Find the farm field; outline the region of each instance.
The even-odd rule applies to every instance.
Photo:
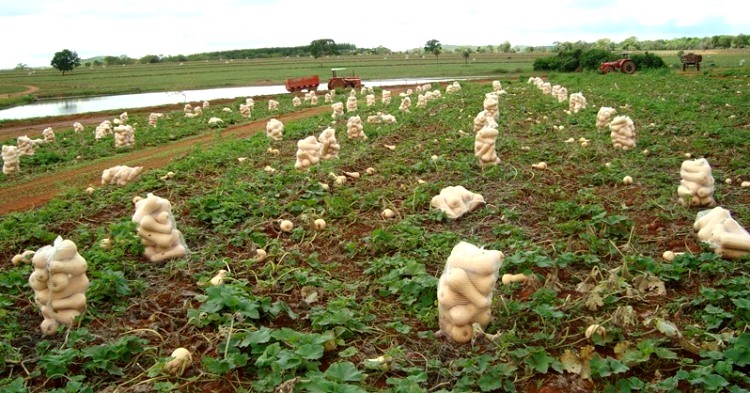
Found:
[[[16,70],[0,70],[0,95],[23,92],[28,86],[40,87],[32,94],[41,99],[53,97],[122,94],[161,91],[177,91],[194,89],[272,84],[281,84],[288,78],[317,74],[326,80],[332,67],[343,67],[367,80],[375,79],[431,77],[498,76],[530,72],[535,58],[555,55],[550,52],[533,52],[529,53],[473,53],[468,61],[459,53],[442,53],[437,60],[433,55],[395,54],[386,56],[370,55],[325,57],[320,59],[306,58],[279,58],[190,62],[182,63],[140,64],[89,68],[82,66],[63,76],[56,69],[48,68],[30,71]],[[695,51],[704,54],[704,70],[713,71],[736,66],[741,59],[748,58],[749,50],[724,50],[720,51]],[[657,51],[667,64],[678,69],[680,64],[676,51]]]
[[[529,72],[500,80],[506,93],[499,97],[497,165],[481,167],[474,155],[473,121],[492,87],[489,81],[463,83],[460,91],[447,94],[407,113],[398,110],[400,99],[367,107],[360,95],[358,110],[332,121],[330,108],[285,122],[283,141],[272,141],[263,133],[223,134],[174,112],[149,132],[141,115],[138,139],[161,147],[194,135],[216,135],[163,167],[149,168],[138,181],[122,187],[102,185],[89,195],[78,185],[35,210],[3,215],[0,224],[0,305],[0,387],[4,391],[272,391],[281,384],[296,391],[445,391],[589,392],[594,391],[748,391],[750,301],[748,259],[723,260],[698,240],[692,226],[701,208],[682,206],[677,199],[681,163],[688,157],[709,159],[716,182],[715,199],[743,226],[750,224],[750,189],[740,185],[750,179],[750,73],[727,66],[726,77],[666,70],[633,74],[546,74],[547,81],[585,95],[588,106],[577,113],[565,113],[569,106],[528,83]],[[451,251],[462,240],[506,255],[499,274],[520,273],[533,277],[524,283],[495,284],[490,323],[468,344],[457,344],[438,334],[437,284]],[[7,263],[16,254],[51,244],[57,236],[74,241],[88,264],[88,307],[76,327],[42,337],[39,313],[27,280],[32,267]],[[189,256],[157,263],[146,261],[133,221],[133,197],[151,193],[171,200],[177,228],[183,232]],[[329,126],[334,127],[341,147],[339,158],[322,161],[305,173],[294,170],[296,142]],[[459,185],[483,196],[486,204],[454,221],[430,206],[431,199],[446,187]],[[613,148],[608,129],[596,129],[596,113],[604,105],[634,119],[638,147],[625,151]],[[62,129],[69,141],[49,146],[46,154],[70,157],[78,146],[102,157],[113,154],[90,139]],[[346,137],[346,119],[355,113],[364,119],[379,112],[394,114],[396,124],[364,124],[367,140],[353,141]],[[164,370],[171,352],[182,346],[194,356],[182,375],[174,377]],[[21,162],[31,176],[64,175],[71,167]],[[356,171],[362,175],[336,185],[331,176]],[[270,117],[259,99],[252,120],[262,121]],[[220,269],[228,271],[224,285],[208,285]],[[232,113],[221,128],[246,122]],[[280,230],[281,218],[295,223],[291,233]],[[670,262],[661,259],[664,251],[683,253]],[[321,231],[313,227],[319,217],[328,223]],[[108,251],[99,244],[106,237],[113,241]],[[383,218],[383,209],[395,211],[395,218]],[[268,254],[264,261],[257,258],[260,248]],[[547,169],[531,168],[543,160]],[[171,170],[175,177],[161,180]]]
[[[176,91],[207,88],[281,84],[288,78],[319,74],[322,80],[327,80],[333,67],[346,67],[345,76],[354,73],[366,80],[380,79],[448,76],[453,77],[513,74],[531,71],[534,59],[549,54],[541,53],[475,53],[467,62],[460,54],[444,53],[437,59],[432,55],[411,55],[397,54],[386,56],[367,55],[315,58],[280,58],[214,61],[177,63],[143,64],[89,68],[81,66],[63,76],[53,68],[39,69],[32,71],[0,70],[0,93],[21,91],[28,85],[37,86],[40,90],[33,94],[40,98],[71,96],[104,95],[164,91]]]

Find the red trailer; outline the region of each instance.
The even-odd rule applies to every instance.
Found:
[[[291,93],[301,91],[308,91],[317,90],[320,83],[319,76],[317,75],[308,76],[296,78],[291,78],[286,80],[285,85],[286,89]]]

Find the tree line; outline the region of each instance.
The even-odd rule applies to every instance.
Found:
[[[481,46],[474,48],[460,47],[453,50],[461,52],[467,60],[472,51],[481,52],[526,52],[539,51],[565,53],[579,51],[584,52],[596,49],[608,52],[627,51],[684,50],[698,50],[744,48],[750,47],[750,36],[742,33],[737,35],[718,35],[707,37],[683,37],[671,39],[639,40],[633,36],[618,42],[605,38],[592,42],[579,41],[575,42],[554,42],[552,46],[512,46],[508,40],[497,46],[491,45]],[[216,60],[232,60],[283,57],[316,57],[335,55],[349,55],[366,54],[385,55],[393,53],[390,49],[381,46],[374,48],[360,48],[348,43],[337,43],[330,39],[313,40],[310,45],[290,47],[274,47],[207,52],[194,54],[162,55],[150,54],[137,59],[126,55],[116,56],[107,56],[84,63],[85,66],[144,64]],[[50,65],[63,72],[70,71],[80,65],[81,60],[76,53],[66,49],[56,53]],[[439,40],[431,40],[422,48],[416,48],[410,52],[432,53],[438,59],[443,50]],[[19,64],[16,69],[26,69],[25,64]],[[580,60],[580,55],[574,56]]]
[[[107,56],[102,59],[102,64],[109,65],[135,64],[137,63],[146,64],[176,62],[202,61],[211,60],[232,60],[265,58],[284,57],[307,57],[312,56],[317,58],[315,50],[315,42],[327,40],[315,40],[310,45],[290,47],[272,47],[248,49],[243,49],[209,52],[199,53],[184,55],[158,55],[152,54],[146,55],[138,59],[125,56]],[[367,49],[361,49],[352,44],[346,43],[336,43],[331,40],[330,48],[326,48],[325,55],[350,55],[362,53],[368,53],[373,50]]]

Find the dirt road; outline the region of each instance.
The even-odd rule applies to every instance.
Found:
[[[196,146],[204,146],[211,143],[216,139],[213,132],[180,140],[166,145],[143,149],[124,155],[119,155],[115,158],[98,160],[76,168],[47,175],[38,176],[7,187],[0,188],[0,214],[26,210],[43,205],[57,195],[64,187],[87,187],[91,185],[99,185],[103,170],[117,165],[142,166],[147,170],[165,166],[173,159],[186,154]],[[0,137],[7,138],[13,135],[33,135],[28,130],[39,130],[57,124],[68,127],[75,121],[84,121],[88,123],[95,123],[113,117],[108,114],[95,115],[85,114],[78,116],[68,116],[63,119],[29,122],[0,130]],[[222,131],[222,135],[229,136],[246,137],[260,131],[265,131],[266,120],[258,120],[245,124],[229,127]],[[329,106],[320,106],[276,117],[284,123],[331,111]],[[148,110],[157,111],[153,107]]]

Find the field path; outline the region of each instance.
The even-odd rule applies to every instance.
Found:
[[[19,96],[32,94],[40,90],[40,88],[36,86],[32,85],[23,85],[27,88],[25,90],[21,92],[4,94],[0,94],[0,98],[9,98]]]
[[[27,210],[44,204],[56,196],[63,189],[67,187],[86,187],[100,184],[101,175],[103,170],[117,165],[142,166],[147,170],[165,166],[176,157],[184,156],[197,146],[204,146],[212,143],[216,138],[214,132],[187,138],[168,144],[144,149],[123,155],[119,155],[115,158],[105,158],[84,164],[78,167],[60,171],[53,174],[36,176],[0,189],[0,215],[12,212]],[[264,131],[268,119],[264,119],[229,127],[221,131],[222,136],[228,136],[247,137],[259,131]],[[276,116],[281,122],[287,122],[309,117],[330,111],[330,106],[319,106],[284,115]],[[103,115],[104,118],[110,118],[110,115]]]

